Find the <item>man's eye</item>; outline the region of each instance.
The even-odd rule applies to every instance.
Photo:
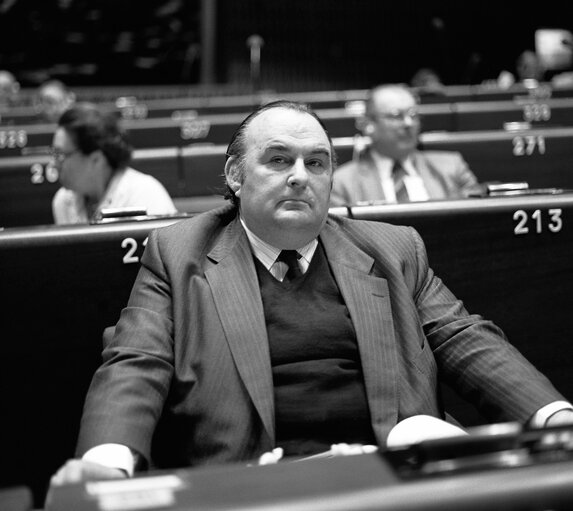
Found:
[[[321,170],[327,167],[326,163],[323,160],[317,159],[315,160],[310,160],[307,162],[307,166],[316,170]]]
[[[286,160],[284,157],[280,156],[275,156],[271,158],[271,162],[275,164],[283,164],[287,161]]]

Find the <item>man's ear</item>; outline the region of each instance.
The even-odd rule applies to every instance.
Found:
[[[236,196],[239,196],[242,183],[242,178],[240,170],[239,165],[238,157],[234,156],[230,156],[227,160],[225,164],[225,175],[228,186],[232,189]]]

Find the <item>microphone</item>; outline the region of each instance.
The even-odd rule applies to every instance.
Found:
[[[249,36],[247,40],[247,45],[250,49],[250,66],[251,82],[254,91],[259,90],[260,74],[261,49],[264,44],[264,40],[259,34],[254,34]]]

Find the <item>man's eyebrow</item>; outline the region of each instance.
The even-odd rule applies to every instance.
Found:
[[[264,149],[266,151],[289,151],[293,149],[289,145],[279,142],[274,142],[267,145]],[[320,146],[314,147],[308,151],[308,154],[315,155],[320,154],[330,158],[331,154],[330,147],[321,145]]]

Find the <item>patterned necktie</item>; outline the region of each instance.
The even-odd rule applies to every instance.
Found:
[[[298,263],[298,259],[301,257],[296,250],[282,250],[277,258],[277,261],[281,261],[287,264],[288,270],[285,276],[284,281],[291,281],[296,278],[302,275],[302,272]]]
[[[396,201],[399,203],[408,202],[410,201],[404,180],[406,173],[400,161],[396,160],[392,168],[392,176],[394,184],[396,197]]]

